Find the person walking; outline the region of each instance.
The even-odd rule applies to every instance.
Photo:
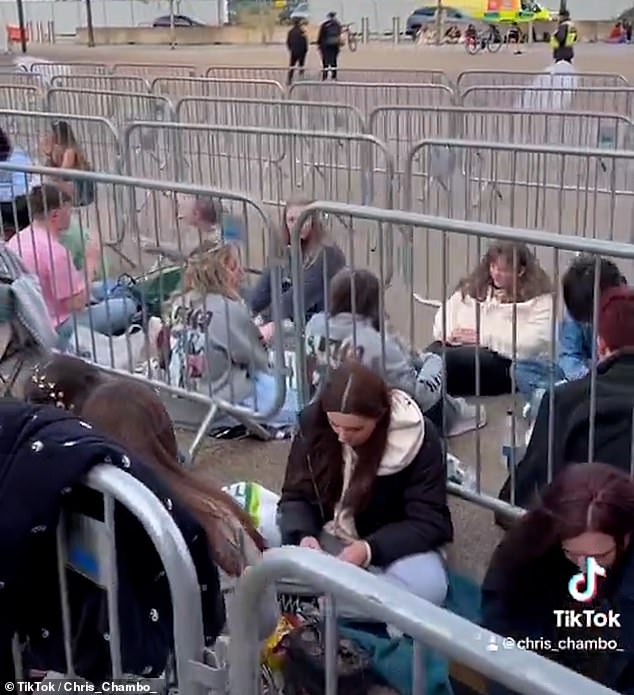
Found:
[[[318,48],[320,52],[322,60],[322,80],[327,80],[329,73],[334,81],[337,79],[337,65],[342,39],[342,26],[336,18],[336,12],[329,12],[326,20],[320,26],[317,41]]]
[[[291,86],[293,79],[295,70],[295,66],[299,66],[299,75],[303,78],[306,58],[308,50],[308,42],[303,23],[303,19],[299,17],[294,17],[292,26],[287,35],[287,46],[290,55],[288,76],[287,79],[287,86]]]

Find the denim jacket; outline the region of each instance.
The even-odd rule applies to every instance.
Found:
[[[558,365],[563,372],[565,379],[569,381],[581,378],[587,374],[592,356],[592,326],[575,321],[566,313],[560,327],[558,351]]]

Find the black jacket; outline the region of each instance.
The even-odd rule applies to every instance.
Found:
[[[553,649],[544,648],[543,655],[578,670],[583,670],[584,657],[581,652],[565,648],[558,652],[554,651],[557,642],[568,637],[569,633],[557,630],[553,611],[559,609],[585,610],[588,604],[574,604],[568,594],[568,581],[579,570],[564,557],[560,547],[551,548],[540,557],[520,567],[511,568],[504,557],[510,549],[511,555],[516,553],[518,545],[528,545],[531,541],[522,542],[521,536],[509,534],[494,553],[482,586],[482,606],[483,626],[499,634],[519,640],[529,638],[551,640]],[[601,675],[597,680],[620,693],[634,695],[634,544],[630,542],[618,566],[612,569],[601,588],[600,599],[593,607],[599,610],[612,610],[620,614],[621,628],[601,628],[599,635],[606,640],[616,640],[620,650],[590,650],[589,657]],[[496,683],[489,688],[489,695],[509,695],[512,691]],[[585,628],[576,631],[576,639],[583,640],[598,637]]]
[[[596,391],[596,409],[594,447],[594,461],[610,464],[629,472],[632,453],[632,411],[634,407],[634,351],[623,351],[597,364]],[[553,477],[567,464],[587,462],[590,414],[590,375],[579,380],[565,383],[555,388],[554,394]],[[548,439],[550,404],[550,397],[548,393],[542,399],[531,438],[524,457],[517,465],[515,485],[515,503],[521,507],[528,507],[539,490],[545,486],[548,480]],[[511,481],[509,477],[500,493],[500,499],[510,501]]]
[[[340,45],[342,30],[341,24],[335,19],[328,19],[320,25],[320,27],[317,39],[317,44],[320,51],[327,49],[331,50],[340,48]]]
[[[439,436],[431,423],[425,419],[425,438],[422,446],[412,462],[397,473],[376,477],[367,507],[355,515],[355,525],[360,538],[368,542],[372,553],[372,565],[384,567],[403,557],[436,549],[452,540],[453,532],[450,514],[447,504],[446,471]],[[299,433],[294,438],[289,456],[279,507],[278,517],[283,543],[296,545],[306,536],[318,537],[324,525],[334,517],[334,503],[328,503],[324,495],[324,473],[328,463],[309,451],[307,426],[313,414],[310,410],[319,407],[314,404],[309,406],[301,413]],[[336,492],[339,499],[341,488]]]
[[[292,56],[305,56],[308,51],[308,40],[306,34],[301,26],[295,25],[289,30],[287,37],[287,47]]]
[[[55,533],[61,509],[103,520],[102,496],[80,485],[82,478],[95,465],[106,462],[126,470],[155,493],[169,509],[188,546],[200,581],[206,639],[214,640],[226,622],[217,568],[210,558],[206,534],[157,477],[154,472],[68,412],[48,406],[35,406],[4,400],[0,404],[0,679],[14,679],[10,642],[16,630],[28,647],[25,659],[31,667],[65,672]],[[172,645],[172,609],[169,587],[161,561],[143,527],[130,512],[116,504],[115,514],[120,624],[124,673],[160,675]],[[78,674],[95,682],[110,675],[106,593],[74,571],[68,571],[70,610],[73,627],[74,663]]]

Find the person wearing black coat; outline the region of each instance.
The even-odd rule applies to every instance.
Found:
[[[596,400],[593,460],[611,464],[629,472],[632,455],[632,412],[634,405],[634,291],[625,286],[608,289],[602,297],[599,318],[599,361],[596,371]],[[588,461],[591,405],[591,373],[582,378],[555,386],[553,397],[552,473],[554,477],[565,465]],[[542,399],[533,430],[525,455],[516,467],[514,504],[521,507],[529,507],[538,493],[548,482],[550,397],[547,393]],[[500,499],[510,503],[512,481],[509,476],[500,493]]]
[[[452,540],[453,530],[447,502],[445,465],[439,437],[432,424],[424,418],[416,402],[405,392],[389,389],[379,376],[355,361],[347,361],[332,372],[317,401],[306,408],[300,416],[300,428],[291,446],[278,512],[278,519],[283,543],[321,550],[336,547],[340,559],[370,570],[428,600],[440,604],[446,596],[447,580],[442,554],[442,547]]]
[[[303,20],[300,18],[293,18],[293,24],[287,35],[287,47],[289,51],[289,68],[287,82],[287,86],[291,86],[295,70],[295,66],[299,66],[299,75],[303,78],[306,58],[308,51],[308,40],[303,25]]]
[[[503,647],[509,649],[509,639],[516,641],[516,648],[534,650],[624,695],[634,695],[634,502],[634,484],[626,473],[606,464],[587,463],[567,467],[543,490],[540,505],[525,515],[507,534],[494,553],[482,586],[482,620],[484,627],[506,638]],[[600,566],[604,575],[596,577],[588,596],[575,595],[568,587],[574,576],[577,589],[585,590],[588,586],[589,559]],[[499,684],[490,684],[488,695],[509,695],[513,692]],[[586,625],[583,611],[592,611],[603,616]]]
[[[317,39],[317,44],[322,60],[322,80],[326,81],[329,75],[335,80],[337,79],[338,61],[342,40],[342,26],[336,18],[336,12],[329,12],[326,20],[320,26]]]
[[[205,639],[211,645],[225,625],[225,613],[217,569],[211,559],[205,533],[153,472],[135,457],[95,432],[90,425],[62,409],[5,400],[0,403],[0,590],[0,678],[6,681],[15,677],[10,643],[16,631],[27,648],[23,658],[28,668],[66,672],[56,550],[56,529],[61,511],[78,512],[97,519],[104,518],[100,494],[81,486],[82,480],[94,465],[107,463],[120,467],[145,485],[164,503],[178,526],[189,549],[200,582]],[[115,516],[122,664],[125,673],[153,676],[161,675],[173,646],[171,597],[166,575],[156,550],[141,525],[129,510],[116,504]],[[68,575],[74,654],[75,673],[95,683],[110,676],[109,635],[105,591],[71,570]]]

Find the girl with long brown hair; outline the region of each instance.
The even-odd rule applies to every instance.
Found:
[[[527,245],[501,242],[491,245],[474,271],[459,283],[454,293],[438,311],[435,318],[433,330],[435,341],[428,349],[445,354],[446,364],[447,392],[455,396],[476,395],[476,352],[479,353],[480,386],[479,395],[497,395],[510,393],[512,388],[511,369],[512,361],[547,359],[550,349],[553,306],[552,286],[547,275]]]
[[[224,574],[223,589],[230,589],[247,567],[258,562],[265,547],[264,540],[255,528],[250,518],[235,501],[206,476],[184,468],[178,463],[178,447],[172,422],[159,397],[150,387],[127,380],[117,380],[101,385],[91,394],[84,405],[82,417],[112,439],[138,456],[143,463],[154,468],[169,486],[174,494],[189,510],[206,532],[212,556]],[[276,594],[272,591],[263,599],[261,621],[262,635],[266,636],[273,630],[277,621]]]
[[[340,559],[370,570],[432,602],[443,603],[448,582],[440,549],[452,540],[452,525],[446,497],[446,473],[439,437],[432,424],[426,420],[412,397],[397,389],[390,390],[381,377],[356,361],[349,360],[332,371],[317,400],[303,411],[289,457],[279,507],[279,522],[283,543],[337,553]]]
[[[329,281],[345,264],[345,257],[340,248],[329,239],[320,213],[313,213],[308,217],[300,233],[300,241],[303,266],[303,285],[304,309],[306,320],[316,313],[324,310]],[[282,287],[281,320],[293,320],[293,292],[290,265],[291,234],[295,224],[306,207],[315,201],[306,197],[295,197],[288,200],[284,208],[282,229],[280,235],[281,251],[287,259],[287,266]],[[271,287],[271,279],[270,268],[265,268],[256,285],[248,294],[248,301],[254,314],[261,314],[265,321],[270,321]],[[273,323],[265,323],[262,332],[267,342],[272,338]]]
[[[634,592],[634,548],[631,541],[634,528],[634,483],[627,474],[610,465],[595,463],[568,464],[542,493],[540,503],[513,526],[495,552],[483,584],[483,620],[485,627],[503,636],[518,640],[530,638],[536,645],[540,639],[546,655],[621,693],[634,692],[634,614],[631,609]],[[575,633],[573,615],[583,616],[583,612],[620,614],[618,620],[607,622],[596,635],[588,624]],[[506,695],[509,691],[496,684],[489,692],[493,695]],[[588,597],[579,598],[571,588],[588,589]],[[600,636],[609,647],[595,646]],[[586,645],[582,651],[578,646],[582,641]]]

